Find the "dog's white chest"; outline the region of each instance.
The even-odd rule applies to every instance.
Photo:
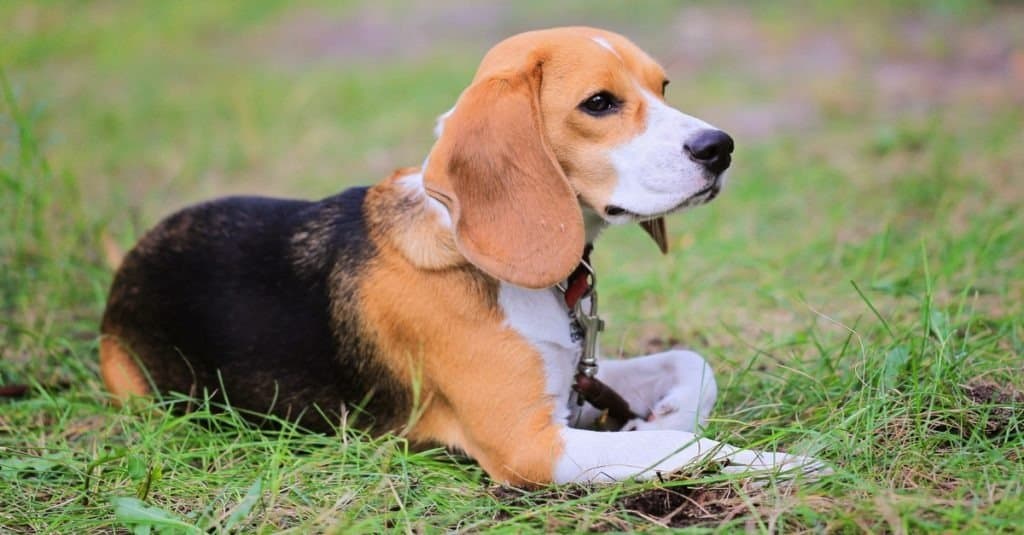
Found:
[[[545,368],[547,392],[556,400],[554,418],[558,421],[566,421],[569,416],[569,400],[571,385],[582,348],[578,341],[573,340],[567,308],[560,293],[552,289],[531,290],[502,283],[499,292],[499,304],[504,312],[507,325],[519,333],[536,349],[543,359]]]

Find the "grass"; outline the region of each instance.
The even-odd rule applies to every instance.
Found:
[[[58,533],[135,531],[342,532],[477,530],[655,530],[665,524],[711,531],[1015,532],[1024,513],[1024,397],[1024,247],[1024,152],[1024,42],[1018,32],[1024,13],[1014,5],[955,2],[865,6],[836,2],[808,11],[788,3],[758,6],[647,4],[631,10],[576,1],[558,8],[532,1],[515,7],[312,5],[290,10],[277,2],[167,4],[53,3],[0,3],[0,307],[0,385],[29,385],[25,396],[0,398],[0,531]],[[599,242],[596,257],[606,318],[605,353],[631,355],[679,342],[703,353],[716,369],[722,393],[708,435],[741,446],[814,450],[837,469],[823,482],[763,488],[709,473],[663,482],[526,491],[496,487],[471,461],[442,450],[412,452],[400,437],[369,438],[349,429],[331,437],[306,434],[286,425],[276,432],[255,431],[233,413],[213,414],[205,407],[181,417],[164,410],[175,398],[118,408],[109,405],[96,372],[96,328],[112,273],[103,260],[104,239],[127,247],[161,216],[192,201],[239,191],[314,197],[382,178],[394,167],[418,163],[429,148],[432,118],[450,106],[490,42],[515,30],[583,20],[621,30],[663,60],[673,78],[669,101],[734,133],[739,147],[730,185],[718,201],[670,221],[673,251],[662,259],[636,228],[615,228]]]

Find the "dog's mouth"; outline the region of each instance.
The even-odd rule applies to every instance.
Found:
[[[629,218],[634,222],[642,222],[649,221],[666,216],[687,208],[707,203],[714,199],[721,192],[722,186],[722,180],[716,179],[712,183],[688,197],[673,207],[666,210],[650,214],[640,214],[615,205],[607,205],[604,212],[609,216],[625,216]]]

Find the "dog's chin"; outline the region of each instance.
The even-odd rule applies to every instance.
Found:
[[[718,179],[711,184],[687,197],[675,205],[665,210],[646,213],[634,211],[613,205],[608,205],[604,211],[604,219],[612,224],[634,223],[647,221],[662,217],[710,202],[720,194],[723,186],[723,180]]]

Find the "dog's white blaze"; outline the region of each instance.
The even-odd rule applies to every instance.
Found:
[[[413,173],[400,178],[398,181],[402,186],[413,193],[416,199],[422,199],[430,213],[434,214],[437,218],[438,222],[447,228],[451,228],[452,224],[451,217],[446,207],[440,202],[426,194],[423,182],[423,177],[422,173]],[[426,164],[424,162],[424,169]]]
[[[651,215],[670,210],[709,185],[709,180],[713,178],[704,167],[694,162],[684,153],[684,143],[699,131],[715,128],[704,121],[685,114],[665,104],[646,90],[641,90],[647,106],[645,130],[639,135],[610,151],[610,158],[618,177],[616,186],[607,203],[638,214]],[[610,221],[619,222],[616,217],[609,217]]]
[[[621,58],[618,53],[614,48],[607,40],[602,37],[592,37],[591,39],[596,43],[611,52],[617,57]]]

